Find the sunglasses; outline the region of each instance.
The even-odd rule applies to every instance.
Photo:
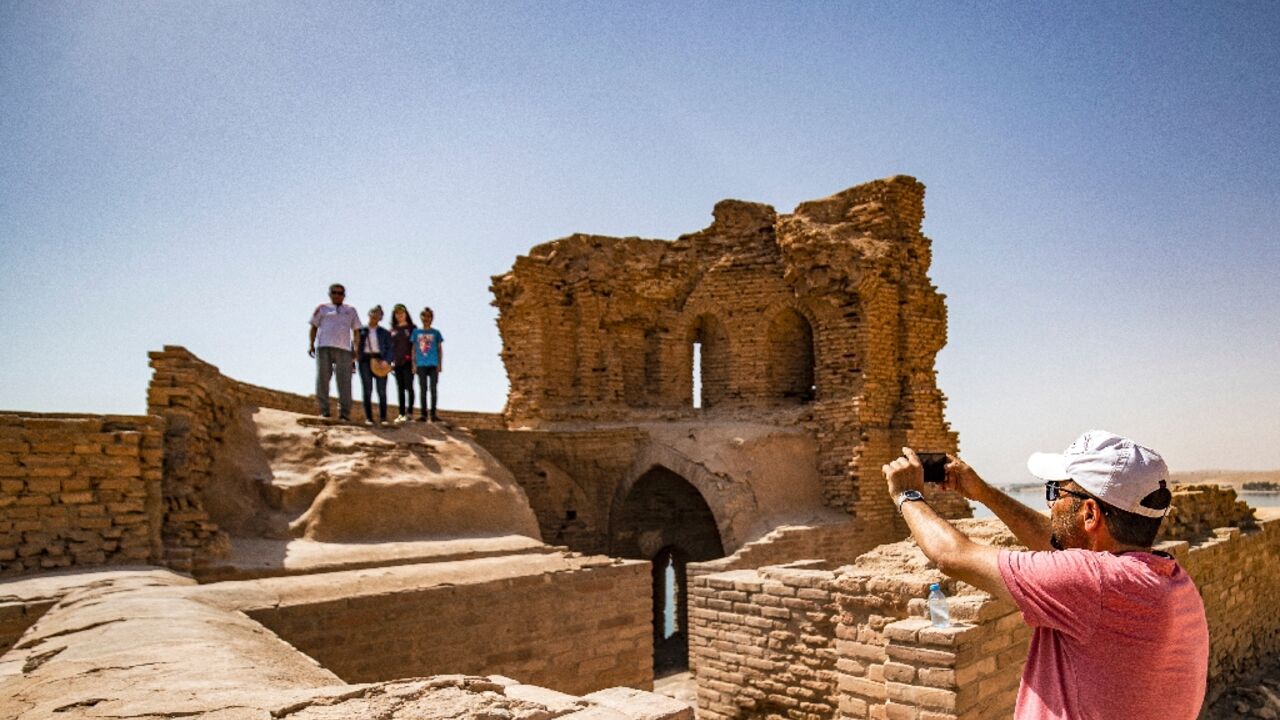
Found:
[[[339,290],[333,290],[328,294],[335,295],[341,295],[345,296],[345,291]]]
[[[1104,515],[1108,514],[1108,507],[1089,494],[1063,488],[1062,484],[1068,481],[1049,481],[1045,483],[1046,491],[1046,502],[1050,507],[1063,495],[1067,495],[1083,499],[1092,499],[1097,502],[1101,511]]]

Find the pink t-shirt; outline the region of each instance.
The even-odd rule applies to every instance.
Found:
[[[1016,720],[1064,719],[1194,720],[1199,713],[1206,687],[1208,655],[1208,632],[1203,603],[1192,580],[1173,558],[1163,555],[1138,552],[1122,554],[1074,550],[1046,552],[1000,552],[1000,572],[1024,619],[1034,632],[1017,699]]]

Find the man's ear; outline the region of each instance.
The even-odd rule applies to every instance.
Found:
[[[1091,531],[1100,530],[1104,523],[1104,517],[1101,508],[1095,500],[1091,499],[1087,499],[1082,504],[1084,508],[1085,512],[1083,519],[1084,529]]]

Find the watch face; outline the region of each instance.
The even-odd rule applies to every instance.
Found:
[[[923,495],[920,491],[914,490],[907,490],[902,495],[903,499],[912,500],[916,500],[923,499]]]

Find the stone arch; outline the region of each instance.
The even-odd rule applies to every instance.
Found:
[[[613,514],[610,533],[611,553],[624,558],[653,559],[662,548],[673,545],[682,548],[690,561],[697,562],[715,559],[724,555],[724,546],[715,516],[705,499],[693,484],[677,473],[661,465],[654,465],[634,481]]]
[[[772,314],[768,324],[767,336],[769,364],[767,373],[770,395],[778,399],[806,402],[814,400],[816,396],[816,361],[813,327],[809,320],[793,307],[786,307]]]
[[[729,335],[726,325],[716,314],[705,312],[696,316],[688,328],[686,339],[689,361],[687,366],[692,374],[694,346],[700,346],[701,408],[709,408],[715,406],[729,397],[732,374],[732,364]]]
[[[611,545],[620,520],[620,512],[638,481],[654,468],[661,468],[670,471],[693,487],[711,512],[725,554],[735,552],[746,540],[750,525],[758,516],[758,504],[754,493],[747,484],[713,472],[668,445],[651,441],[643,446],[616,488],[610,505],[609,522]],[[650,557],[660,546],[651,546]],[[700,558],[690,562],[700,562]]]

